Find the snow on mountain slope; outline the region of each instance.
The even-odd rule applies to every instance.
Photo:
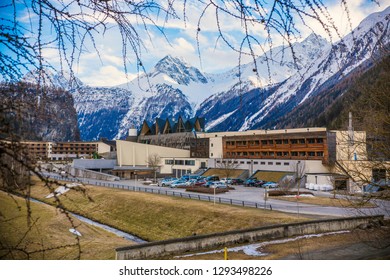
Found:
[[[389,34],[388,30],[390,7],[383,12],[370,15],[350,34],[332,46],[324,39],[319,36],[312,34],[304,40],[293,44],[295,60],[290,49],[285,46],[276,47],[256,59],[255,63],[246,64],[223,73],[215,74],[204,73],[179,58],[168,56],[157,62],[154,68],[128,83],[111,88],[88,87],[76,82],[71,88],[75,101],[75,107],[78,113],[81,136],[84,140],[96,139],[100,137],[117,138],[124,138],[131,127],[140,128],[144,119],[153,124],[155,118],[182,117],[188,118],[195,115],[205,117],[207,130],[243,130],[257,128],[266,128],[270,120],[275,121],[309,98],[316,95],[319,90],[336,83],[346,74],[364,64],[380,47],[389,43]],[[65,83],[60,79],[59,85]]]
[[[312,56],[308,61],[305,67],[280,84],[275,86],[273,92],[265,90],[258,93],[258,99],[252,101],[252,103],[242,107],[251,106],[255,106],[256,110],[248,110],[246,107],[247,112],[242,112],[242,117],[235,119],[241,125],[236,125],[237,129],[242,130],[257,128],[271,128],[266,125],[271,119],[274,124],[276,120],[310,97],[315,95],[319,90],[325,87],[336,83],[351,71],[364,63],[384,46],[389,44],[389,19],[390,7],[382,12],[374,14],[365,19],[354,31],[330,48],[322,48],[322,54],[316,58]],[[202,104],[198,113],[215,118],[214,108],[218,110],[224,109],[221,114],[233,111],[238,105],[232,107],[220,106],[226,103],[230,95],[219,94],[208,99],[213,101],[212,106],[208,106],[207,100]],[[246,93],[241,93],[239,102],[243,102]],[[231,126],[226,119],[226,128]],[[220,122],[218,129],[225,126]],[[309,42],[315,37],[309,38]]]

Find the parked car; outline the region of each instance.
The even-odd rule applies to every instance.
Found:
[[[172,182],[179,179],[172,177],[167,177],[165,178],[160,181],[158,181],[158,186],[163,186],[161,187],[168,186],[170,182]]]
[[[184,175],[180,178],[184,180],[185,180],[189,181],[187,180],[195,179],[195,180],[200,178],[200,177],[199,175],[195,175],[185,174],[187,175]]]
[[[209,176],[205,179],[208,181],[219,181],[219,179],[220,181],[219,176],[213,175],[211,176]]]
[[[267,182],[263,184],[262,187],[267,188],[275,188],[279,187],[279,184],[275,182]]]
[[[220,182],[227,184],[231,184],[232,180],[231,178],[223,178],[219,180],[221,181]]]
[[[234,185],[242,185],[244,184],[244,180],[238,178],[235,178],[231,179],[231,184]]]
[[[244,184],[245,187],[254,186],[255,186],[255,185],[257,181],[258,180],[254,178],[250,178],[246,180]]]
[[[171,183],[170,183],[169,187],[171,188],[175,188],[183,186],[185,186],[189,183],[185,180],[183,180],[179,179],[179,180],[174,181]]]
[[[207,182],[205,178],[201,178],[197,180],[196,181],[194,184],[194,186],[202,186],[206,184]]]
[[[211,181],[213,182],[209,182],[209,187],[212,188],[225,188],[229,187],[224,183],[219,181]]]

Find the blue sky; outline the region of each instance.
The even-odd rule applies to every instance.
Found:
[[[140,35],[144,40],[145,49],[142,49],[141,58],[146,70],[151,70],[158,60],[169,54],[183,58],[190,64],[208,73],[218,73],[232,68],[238,64],[238,54],[231,50],[218,36],[215,18],[215,10],[211,10],[204,15],[199,36],[199,42],[202,65],[199,60],[196,37],[197,24],[201,9],[198,1],[188,1],[186,22],[184,23],[182,9],[179,5],[176,10],[180,19],[172,19],[164,24],[164,31],[169,43],[159,31],[154,28],[149,29],[148,35],[139,28]],[[135,77],[137,73],[136,59],[132,56],[130,50],[126,60],[128,72],[127,77],[123,68],[122,46],[119,33],[114,25],[110,25],[110,29],[103,34],[95,35],[95,43],[99,51],[100,57],[91,46],[91,42],[87,43],[88,49],[83,52],[78,63],[74,65],[73,69],[78,77],[86,84],[94,86],[111,86],[127,82],[127,78]],[[362,19],[371,13],[385,9],[388,2],[384,0],[379,0],[379,6],[371,0],[347,0],[352,27],[356,27]],[[324,1],[327,6],[335,24],[339,30],[341,35],[345,35],[350,32],[350,27],[347,19],[347,15],[340,3],[340,0]],[[241,23],[225,16],[220,18],[220,23],[225,35],[233,45],[239,46],[242,36],[242,27]],[[308,19],[307,24],[313,29],[311,30],[298,22],[296,27],[301,33],[301,37],[296,40],[302,40],[314,30],[318,34],[322,35],[329,40],[325,31],[313,20]],[[44,51],[45,58],[55,67],[59,67],[59,55],[55,48],[46,47]],[[264,38],[265,32],[261,26],[251,27],[251,32],[261,43]],[[25,10],[19,10],[18,15],[18,21],[28,24]],[[274,34],[272,38],[274,46],[282,44],[283,38]],[[261,55],[262,51],[259,46],[254,48],[257,55]],[[52,31],[45,27],[44,31],[49,38]],[[243,62],[250,62],[250,57],[243,56]],[[73,0],[62,0],[67,3]],[[4,46],[0,46],[2,52]],[[162,21],[157,23],[163,25]]]

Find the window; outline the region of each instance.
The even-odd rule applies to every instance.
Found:
[[[305,144],[305,139],[299,139],[298,142],[299,140],[299,144]]]
[[[284,162],[284,165],[287,166],[289,165],[289,162]]]
[[[291,156],[296,157],[294,156],[298,156],[298,152],[293,151],[292,153],[291,151]]]
[[[268,165],[273,165],[273,162],[268,162]]]
[[[274,141],[273,140],[269,140],[268,143],[269,145],[273,145]]]
[[[213,147],[213,143],[211,143],[211,147]]]
[[[303,156],[302,157],[306,156],[306,152],[301,152],[303,151],[299,152],[299,156]]]
[[[289,153],[287,152],[283,152],[283,156],[286,157],[290,156],[289,155]]]
[[[173,165],[174,161],[172,160],[165,160],[165,164],[169,165]]]
[[[211,156],[213,156],[213,153],[211,153]]]
[[[308,156],[310,157],[314,157],[315,156],[315,152],[308,152]]]
[[[267,140],[261,140],[261,144],[263,145],[267,145]]]
[[[317,138],[317,143],[323,143],[323,139],[321,138]]]
[[[244,161],[240,161],[240,164],[245,164],[245,162]]]
[[[276,165],[281,165],[281,162],[276,162]]]
[[[194,166],[195,164],[195,160],[185,160],[185,165],[190,166]]]
[[[276,142],[274,143],[278,144],[282,144],[282,140],[279,139],[274,141]]]
[[[254,164],[258,164],[258,161],[254,161]]]
[[[259,164],[264,165],[265,165],[265,162],[262,162]]]
[[[261,152],[262,157],[263,156],[267,156],[269,154],[266,152]]]
[[[289,144],[288,141],[288,139],[283,139],[283,144]]]
[[[279,157],[281,157],[283,155],[282,152],[278,152],[275,154]]]
[[[307,142],[310,144],[314,144],[315,143],[315,139],[313,138],[309,138],[308,140],[307,138]]]
[[[322,157],[324,156],[324,153],[322,152],[317,152],[317,156]]]
[[[249,154],[247,152],[243,152],[243,155],[246,156]]]
[[[249,152],[250,157],[251,156],[254,156],[254,152]]]

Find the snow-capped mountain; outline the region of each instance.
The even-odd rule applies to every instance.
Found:
[[[323,47],[322,52],[318,57],[312,56],[307,60],[307,64],[302,66],[301,70],[274,87],[254,89],[239,95],[233,95],[229,92],[214,95],[202,104],[196,114],[205,116],[208,124],[208,129],[215,130],[223,130],[228,128],[234,130],[244,130],[256,128],[272,128],[271,122],[274,126],[278,119],[309,98],[314,96],[321,90],[338,82],[349,73],[358,67],[365,64],[375,54],[380,52],[382,48],[389,44],[389,27],[390,7],[382,12],[373,14],[368,17],[350,34],[331,47]],[[223,118],[215,122],[222,114],[230,118]],[[314,36],[310,36],[308,41],[312,40]],[[311,55],[316,52],[310,51]],[[250,96],[255,94],[256,98]],[[230,104],[240,104],[239,106]]]
[[[69,89],[74,97],[82,139],[89,140],[104,137],[117,139],[126,137],[128,129],[132,127],[140,128],[144,119],[151,123],[157,118],[202,116],[206,118],[206,130],[243,130],[257,128],[272,128],[279,119],[329,86],[339,82],[345,75],[367,63],[371,56],[389,43],[389,20],[390,7],[382,12],[370,15],[351,33],[338,42],[332,45],[318,35],[312,34],[304,40],[293,44],[293,51],[287,46],[279,46],[272,49],[251,63],[242,65],[224,73],[214,74],[207,74],[188,64],[183,59],[167,56],[159,61],[152,70],[125,84],[109,88],[85,86],[79,81],[73,83]]]

